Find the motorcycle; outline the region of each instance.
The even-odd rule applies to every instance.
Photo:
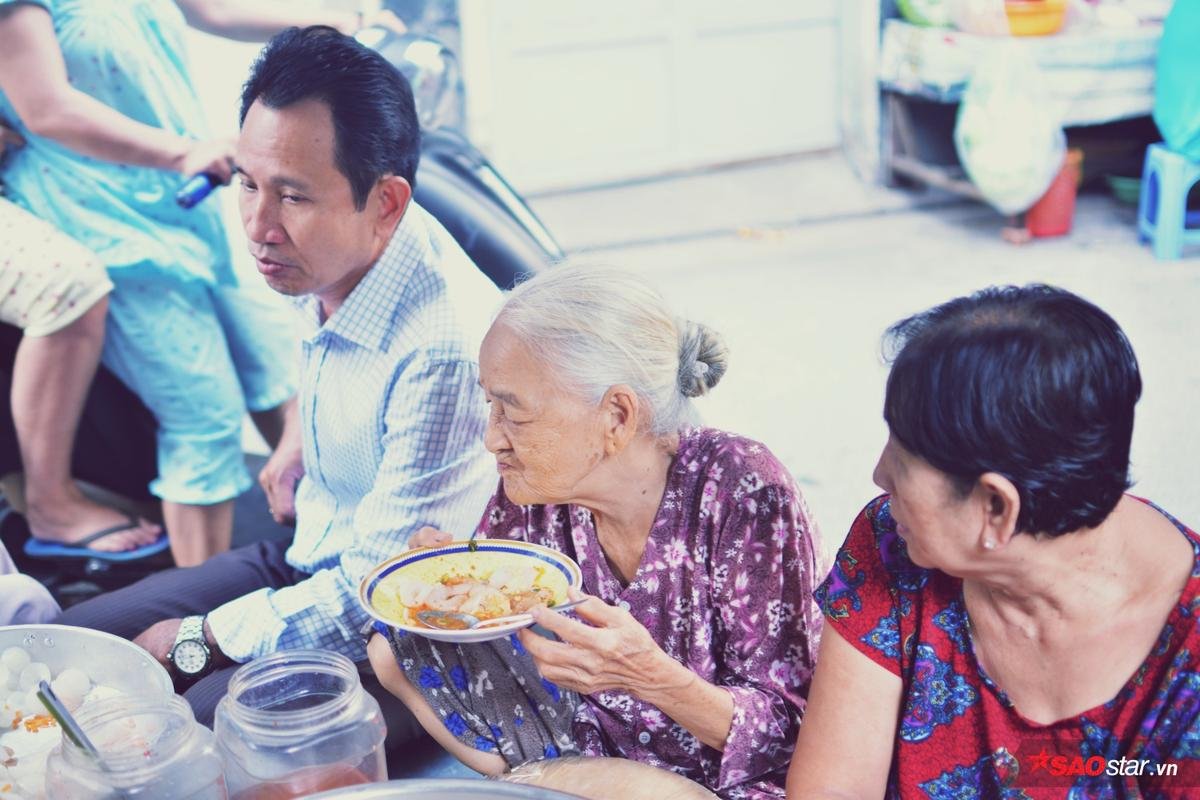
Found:
[[[435,38],[410,33],[401,35],[381,28],[367,28],[356,36],[360,42],[380,53],[406,77],[413,89],[422,132],[422,146],[414,199],[445,226],[476,264],[502,289],[512,288],[519,278],[565,258],[560,246],[533,211],[488,160],[451,121],[450,111],[461,81],[456,55]]]
[[[422,133],[422,145],[413,198],[445,227],[476,265],[501,289],[511,289],[520,279],[564,258],[564,253],[549,230],[499,172],[450,119],[461,81],[457,58],[450,49],[433,37],[411,33],[400,34],[381,28],[366,28],[356,36],[361,43],[377,51],[402,73],[412,86]],[[102,367],[87,401],[80,431],[90,429],[110,438],[118,430],[123,452],[138,454],[135,461],[93,474],[76,471],[77,476],[143,503],[154,501],[147,492],[130,491],[130,485],[145,486],[154,477],[153,452],[154,418],[135,396]],[[23,521],[0,501],[0,533],[22,570],[60,588],[77,577],[109,589],[121,586],[171,564],[167,554],[118,563],[93,557],[66,564],[29,558],[20,549],[28,534]],[[236,518],[254,525],[272,525],[261,490],[255,486],[237,502]],[[217,187],[215,180],[204,174],[192,177],[179,188],[175,201],[187,209],[200,202]],[[8,343],[0,336],[0,349],[14,349],[20,333],[12,330]],[[124,486],[108,486],[112,474],[124,476]],[[262,466],[262,459],[248,458],[253,473]]]

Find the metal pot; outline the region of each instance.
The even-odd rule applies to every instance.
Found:
[[[23,647],[34,661],[45,663],[54,675],[71,666],[88,674],[94,684],[109,686],[124,693],[136,695],[175,693],[168,672],[144,650],[128,641],[107,633],[77,627],[58,625],[15,625],[0,627],[0,653],[12,646]]]

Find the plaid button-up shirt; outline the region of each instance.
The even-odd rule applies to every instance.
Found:
[[[414,203],[410,206],[385,252],[330,318],[320,324],[318,301],[312,296],[299,302],[310,330],[303,340],[298,398],[306,474],[296,490],[297,532],[285,557],[291,566],[312,576],[282,590],[261,589],[218,607],[207,617],[218,644],[230,658],[242,662],[280,649],[321,648],[336,650],[359,662],[366,656],[359,630],[368,618],[356,600],[359,581],[375,564],[404,549],[409,536],[425,524],[463,535],[473,530],[497,482],[493,463],[482,444],[487,421],[486,403],[478,383],[477,347],[501,296],[436,220]]]

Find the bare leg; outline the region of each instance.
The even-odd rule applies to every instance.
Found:
[[[13,416],[25,471],[25,492],[31,534],[42,540],[71,543],[97,531],[128,521],[126,515],[86,499],[71,479],[70,468],[73,445],[83,405],[96,370],[103,341],[108,298],[103,298],[72,324],[52,334],[39,337],[24,337],[18,348],[13,371],[12,400]],[[150,543],[161,533],[159,526],[142,520],[138,527],[96,541],[90,546],[97,550],[119,551]]]
[[[182,567],[199,565],[212,556],[229,550],[232,542],[232,530],[234,502],[232,499],[209,505],[190,505],[163,500],[163,513],[171,545],[171,549],[176,565]]]
[[[262,411],[250,412],[251,417],[257,429],[272,451],[276,449],[282,437],[288,410],[296,401],[294,396],[275,407]]]
[[[368,645],[368,654],[373,671],[383,687],[404,702],[425,730],[448,752],[468,767],[486,775],[496,776],[504,774],[508,768],[502,756],[477,750],[460,742],[446,727],[438,715],[419,692],[406,678],[385,638],[375,633]]]
[[[1001,235],[1004,240],[1011,244],[1021,245],[1029,243],[1032,239],[1032,235],[1028,227],[1025,213],[1019,213],[1017,214],[1008,216],[1005,224],[1001,231]]]

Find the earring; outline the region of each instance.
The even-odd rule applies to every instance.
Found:
[[[984,540],[983,547],[988,550],[994,550],[996,545],[995,541],[988,540]]]

